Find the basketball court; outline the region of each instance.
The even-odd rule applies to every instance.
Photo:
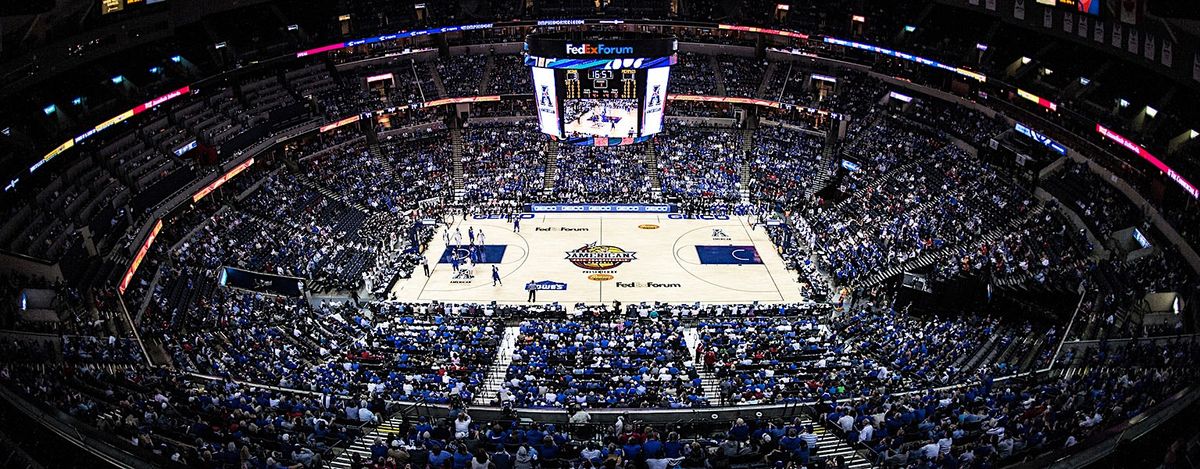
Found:
[[[628,100],[613,99],[609,100],[570,100],[567,105],[578,109],[567,109],[568,116],[579,115],[573,119],[567,119],[564,124],[564,128],[567,134],[578,134],[611,137],[628,137],[637,135],[637,100]]]
[[[425,254],[432,271],[426,278],[419,267],[412,278],[398,281],[392,291],[398,301],[426,301],[523,303],[528,299],[527,284],[537,281],[537,301],[563,304],[656,301],[676,303],[705,302],[709,303],[784,302],[803,301],[794,273],[787,271],[762,226],[752,230],[746,217],[705,216],[701,219],[689,219],[679,214],[523,214],[518,233],[506,219],[477,216],[456,220],[449,230],[449,247],[441,227]],[[492,266],[498,267],[503,285],[492,286]],[[476,232],[476,248],[470,248],[469,231]]]

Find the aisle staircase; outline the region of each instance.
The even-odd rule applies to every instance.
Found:
[[[704,391],[704,397],[712,406],[718,406],[723,404],[720,390],[719,381],[713,372],[702,369],[703,365],[701,357],[697,356],[697,345],[700,341],[699,334],[695,327],[686,327],[683,332],[685,343],[687,347],[690,358],[684,361],[684,367],[693,366],[698,372],[702,381],[702,387]]]
[[[368,209],[360,204],[352,203],[344,198],[339,194],[324,186],[314,181],[306,175],[302,174],[296,174],[296,179],[300,184],[308,187],[329,198],[340,202],[348,206],[353,207],[365,213],[371,213]]]
[[[831,180],[833,175],[834,169],[838,163],[831,145],[825,144],[821,154],[821,160],[818,164],[818,170],[814,176],[813,183],[808,186],[805,196],[809,199],[818,192],[826,188]]]
[[[814,457],[825,458],[830,461],[835,461],[837,457],[841,456],[845,459],[847,466],[852,469],[870,468],[875,466],[858,450],[852,444],[828,429],[822,424],[814,421],[806,416],[800,416],[802,425],[811,425],[814,433],[818,436]],[[831,462],[830,467],[835,467]]]
[[[351,469],[353,455],[357,454],[364,463],[371,461],[371,447],[377,439],[383,440],[386,445],[389,435],[405,431],[403,414],[398,414],[392,418],[380,424],[356,440],[344,451],[331,461],[327,467],[338,469]]]
[[[486,59],[479,85],[480,94],[490,94],[491,84],[494,79],[494,75],[495,55],[489,55]]]
[[[887,279],[905,272],[924,268],[947,259],[958,252],[957,246],[949,245],[934,251],[924,253],[897,266],[882,271],[878,271],[855,285],[862,287],[872,287],[880,284]],[[989,243],[1011,232],[1028,218],[1042,213],[1044,206],[1040,205],[1022,217],[1010,217],[1007,222],[996,227],[990,231],[971,241],[960,245],[969,249],[973,249],[985,243]],[[922,206],[916,210],[921,210],[926,207]]]
[[[710,63],[711,70],[714,70],[716,89],[716,94],[719,96],[727,96],[727,91],[724,80],[724,76],[721,71],[721,67],[716,57],[717,56],[709,55],[708,59]]]
[[[437,71],[436,62],[431,60],[425,63],[424,65],[431,77],[437,91],[441,97],[449,97],[439,72]]]
[[[516,341],[520,334],[520,326],[506,326],[497,353],[497,359],[489,367],[481,389],[474,397],[473,404],[477,406],[485,406],[492,405],[503,385],[507,374],[507,370],[512,361],[516,347]]]
[[[458,128],[453,128],[450,132],[451,136],[452,152],[452,185],[455,202],[460,202],[465,194],[465,189],[463,171],[463,145],[462,130]]]
[[[754,96],[762,98],[768,87],[777,69],[778,62],[770,61],[763,74],[763,76],[758,88],[756,91]],[[764,98],[768,100],[773,98]]]
[[[750,161],[755,157],[753,152],[755,139],[755,131],[749,128],[743,130],[742,141],[742,154],[741,163],[739,167],[739,193],[740,201],[744,203],[751,202],[750,180],[751,181]]]
[[[662,189],[660,177],[660,170],[658,164],[657,150],[653,142],[645,142],[646,150],[643,161],[644,167],[649,179],[649,188],[651,200],[657,201],[660,197],[662,193]]]
[[[545,165],[544,184],[543,186],[545,194],[552,194],[556,186],[557,170],[557,163],[559,151],[558,144],[554,141],[546,140],[545,157],[546,158]]]

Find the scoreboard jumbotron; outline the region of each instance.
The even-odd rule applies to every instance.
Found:
[[[627,32],[569,32],[528,35],[525,44],[525,64],[531,68],[540,130],[546,134],[573,144],[606,146],[638,143],[661,131],[666,102],[670,68],[677,60],[677,40],[672,36],[658,34]]]

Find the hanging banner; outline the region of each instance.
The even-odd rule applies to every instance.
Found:
[[[1118,24],[1113,24],[1113,27],[1111,45],[1114,47],[1119,48],[1123,46],[1122,29],[1123,29],[1122,25]]]
[[[1137,54],[1140,52],[1139,41],[1139,37],[1138,30],[1131,28],[1128,32],[1128,36],[1127,49],[1129,53]]]
[[[1073,32],[1074,22],[1074,16],[1070,13],[1064,13],[1063,18],[1063,31],[1069,33]]]
[[[1053,27],[1053,16],[1051,8],[1043,8],[1043,27],[1048,29]]]
[[[986,0],[985,3],[986,9],[990,10],[991,11],[996,11],[997,6],[996,5],[996,0]]]
[[[1200,82],[1200,53],[1195,53],[1193,59],[1193,79]]]
[[[1129,24],[1137,24],[1139,5],[1139,0],[1121,0],[1118,2],[1120,11],[1119,16],[1121,22]]]
[[[1088,29],[1087,18],[1083,15],[1079,15],[1078,20],[1076,31],[1079,36],[1083,38],[1087,38],[1088,34]]]
[[[1025,19],[1025,9],[1024,0],[1014,0],[1014,10],[1013,14],[1014,18],[1022,20]]]
[[[1100,43],[1104,43],[1104,29],[1102,21],[1094,21],[1094,27],[1093,38],[1095,42]]]
[[[1161,60],[1161,64],[1167,67],[1172,67],[1172,42],[1169,40],[1165,40],[1162,43]]]
[[[1154,61],[1155,59],[1155,54],[1156,50],[1155,39],[1152,35],[1147,34],[1143,42],[1143,55],[1147,60]]]

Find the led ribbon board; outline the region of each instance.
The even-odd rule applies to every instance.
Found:
[[[1022,98],[1035,103],[1045,108],[1055,111],[1057,110],[1057,104],[1046,99],[1033,94],[1024,90],[1017,88],[1017,94]]]
[[[166,102],[190,92],[190,86],[185,86],[158,97],[105,121],[84,133],[62,144],[47,154],[40,160],[30,167],[30,174],[55,157],[61,154],[75,145],[106,129],[111,126],[117,124],[145,111],[156,107]]]
[[[302,51],[296,53],[296,57],[300,58],[349,47],[385,42],[414,37],[434,35],[464,31],[494,28],[494,23],[480,23],[464,25],[441,27],[422,30],[408,31],[342,42]]]
[[[1096,131],[1105,137],[1136,154],[1153,165],[1160,170],[1167,174],[1167,176],[1183,188],[1183,190],[1195,198],[1200,198],[1200,190],[1186,179],[1138,144],[1137,144],[1098,123],[1096,125]]]
[[[867,51],[898,58],[909,61],[953,72],[976,80],[980,82],[986,82],[986,77],[979,73],[962,68],[945,64],[918,56],[881,47],[868,44],[828,37],[824,37],[823,42]]]
[[[196,192],[192,197],[193,203],[197,202],[207,195],[223,185],[232,178],[246,169],[254,163],[254,159],[251,158],[246,161],[236,166],[207,186]]]
[[[123,294],[126,290],[128,285],[131,281],[133,276],[136,272],[145,256],[156,238],[163,225],[162,221],[160,218],[156,223],[138,251],[123,277],[118,287],[119,293]]]

